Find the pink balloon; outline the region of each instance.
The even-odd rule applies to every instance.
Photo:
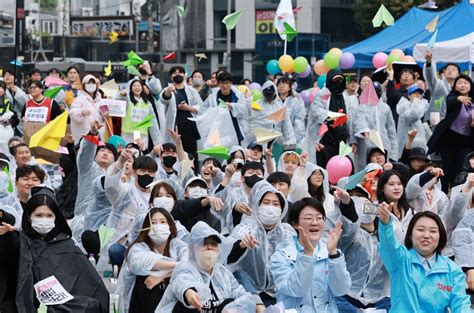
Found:
[[[299,77],[301,78],[305,78],[309,76],[311,72],[311,67],[308,63],[306,70],[303,72],[298,74]]]
[[[315,92],[314,87],[312,91],[310,91],[309,101],[310,99],[310,101],[308,102],[313,103],[314,99],[316,95],[316,90]]]
[[[260,90],[262,89],[262,86],[257,82],[253,82],[249,85],[249,89],[251,90],[255,89]]]
[[[339,61],[339,65],[341,69],[348,69],[352,67],[355,63],[355,58],[353,54],[349,52],[346,52],[342,54]]]
[[[350,160],[346,157],[333,156],[328,162],[326,166],[326,170],[328,171],[329,177],[329,182],[332,184],[337,184],[338,180],[344,177],[350,176],[352,169],[352,164]]]
[[[387,54],[382,52],[377,52],[373,57],[372,61],[375,68],[379,68],[384,66],[386,65],[386,61],[388,57],[388,55]]]
[[[302,99],[305,103],[309,103],[310,101],[310,96],[311,94],[309,90],[303,90],[300,94],[300,95]]]

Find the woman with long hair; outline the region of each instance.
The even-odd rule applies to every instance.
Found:
[[[149,134],[155,145],[162,143],[163,139],[160,133],[160,129],[156,118],[151,119],[152,127],[145,126],[141,126],[135,129],[135,125],[143,121],[147,116],[151,116],[155,117],[153,106],[155,101],[153,97],[145,92],[145,86],[143,82],[137,79],[131,82],[129,86],[129,92],[126,98],[127,104],[126,115],[122,119],[121,137],[128,143],[135,142],[134,131],[139,131],[141,135],[140,138],[145,148],[148,147],[148,139]]]
[[[133,313],[134,312],[141,313],[154,312],[164,293],[169,283],[169,279],[173,270],[179,261],[188,260],[188,247],[184,242],[177,238],[177,230],[174,220],[166,209],[159,207],[154,207],[148,212],[147,216],[143,222],[141,231],[135,240],[126,251],[125,262],[120,273],[119,278],[120,311]]]

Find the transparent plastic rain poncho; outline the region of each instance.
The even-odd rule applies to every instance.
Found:
[[[396,155],[396,160],[400,159],[404,148],[408,140],[407,133],[414,129],[418,131],[413,143],[413,147],[420,147],[427,151],[427,143],[432,133],[427,123],[422,123],[421,120],[428,108],[428,102],[424,99],[411,102],[402,96],[396,107],[399,117],[397,126],[398,144],[398,151]]]
[[[259,204],[264,195],[268,192],[279,194],[285,199],[283,195],[270,184],[264,180],[255,184],[251,191],[250,200],[250,206],[252,209],[252,216],[236,226],[231,235],[235,240],[240,240],[247,234],[252,234],[258,242],[257,248],[251,249],[247,249],[235,264],[230,265],[233,271],[240,270],[247,272],[253,279],[258,292],[265,292],[273,296],[275,291],[275,286],[268,268],[270,258],[279,243],[290,241],[296,233],[290,224],[280,222],[270,231],[265,230],[263,225],[258,218],[259,212]],[[288,209],[288,205],[286,199],[282,211],[281,218],[286,215]]]
[[[175,261],[180,262],[187,261],[189,257],[187,244],[177,238],[173,238],[170,243],[169,252],[171,257],[167,257],[149,249],[151,248],[144,242],[140,242],[133,245],[130,249],[127,257],[121,269],[118,279],[117,293],[120,297],[119,308],[119,312],[128,312],[131,296],[134,288],[135,282],[137,276],[162,276],[170,272],[165,270],[155,271],[153,268],[157,261]]]
[[[220,301],[230,298],[235,300],[225,306],[225,309],[233,309],[239,312],[255,312],[255,304],[251,294],[247,292],[237,281],[227,267],[223,265],[232,248],[234,241],[231,237],[224,237],[205,223],[200,221],[194,225],[191,231],[188,245],[189,253],[189,261],[179,263],[174,270],[172,275],[170,284],[166,290],[160,303],[155,312],[158,313],[171,313],[174,307],[178,301],[185,304],[184,297],[185,291],[190,288],[194,288],[197,292],[202,304],[211,298],[211,291],[209,287],[211,282],[216,295]],[[220,254],[217,262],[210,274],[201,269],[197,262],[197,258],[201,250],[205,239],[210,236],[216,236],[220,238],[221,242],[219,245]]]
[[[93,183],[92,191],[95,196],[91,206],[87,208],[84,214],[84,229],[89,230],[96,231],[101,225],[105,225],[108,218],[112,210],[112,206],[106,195],[105,190],[101,182],[106,177],[102,176],[95,179]]]
[[[362,133],[372,130],[376,130],[380,135],[384,149],[388,152],[388,158],[395,159],[398,152],[398,141],[394,119],[389,106],[381,100],[375,105],[361,103],[356,106],[355,110],[357,122],[353,124],[354,126],[354,134],[357,145],[357,150],[354,154],[354,160],[355,172],[362,170],[365,166],[367,162],[367,150],[374,147],[374,143],[369,139],[362,136]]]

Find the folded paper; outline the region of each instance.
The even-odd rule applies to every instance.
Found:
[[[256,142],[260,144],[264,144],[272,141],[282,136],[281,132],[264,129],[261,128],[257,128],[252,130],[252,132],[255,136],[256,138]]]
[[[243,12],[242,10],[239,10],[224,17],[222,21],[226,26],[227,31],[228,30],[230,30],[234,29],[238,22]]]
[[[65,111],[31,136],[29,144],[29,148],[36,147],[40,147],[56,152],[59,148],[61,139],[66,136],[66,128],[68,116],[68,112]]]
[[[383,4],[382,4],[374,17],[372,21],[373,27],[379,27],[384,23],[388,26],[389,26],[393,25],[395,21],[393,17]]]

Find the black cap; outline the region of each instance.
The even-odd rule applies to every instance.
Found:
[[[260,144],[254,141],[253,141],[248,144],[247,149],[252,149],[259,148],[260,151],[263,151],[263,146]]]
[[[222,242],[220,237],[216,235],[213,235],[209,236],[205,238],[204,237],[204,241],[207,239],[214,239],[217,243],[221,243]]]
[[[426,152],[423,148],[419,147],[415,147],[411,149],[411,150],[408,157],[408,160],[417,159],[424,160],[422,161],[428,162],[429,160],[430,159],[426,156]]]
[[[104,145],[98,146],[96,151],[96,155],[102,149],[106,149],[112,152],[114,156],[114,159],[117,160],[118,158],[118,152],[114,145],[109,143],[107,143]]]

